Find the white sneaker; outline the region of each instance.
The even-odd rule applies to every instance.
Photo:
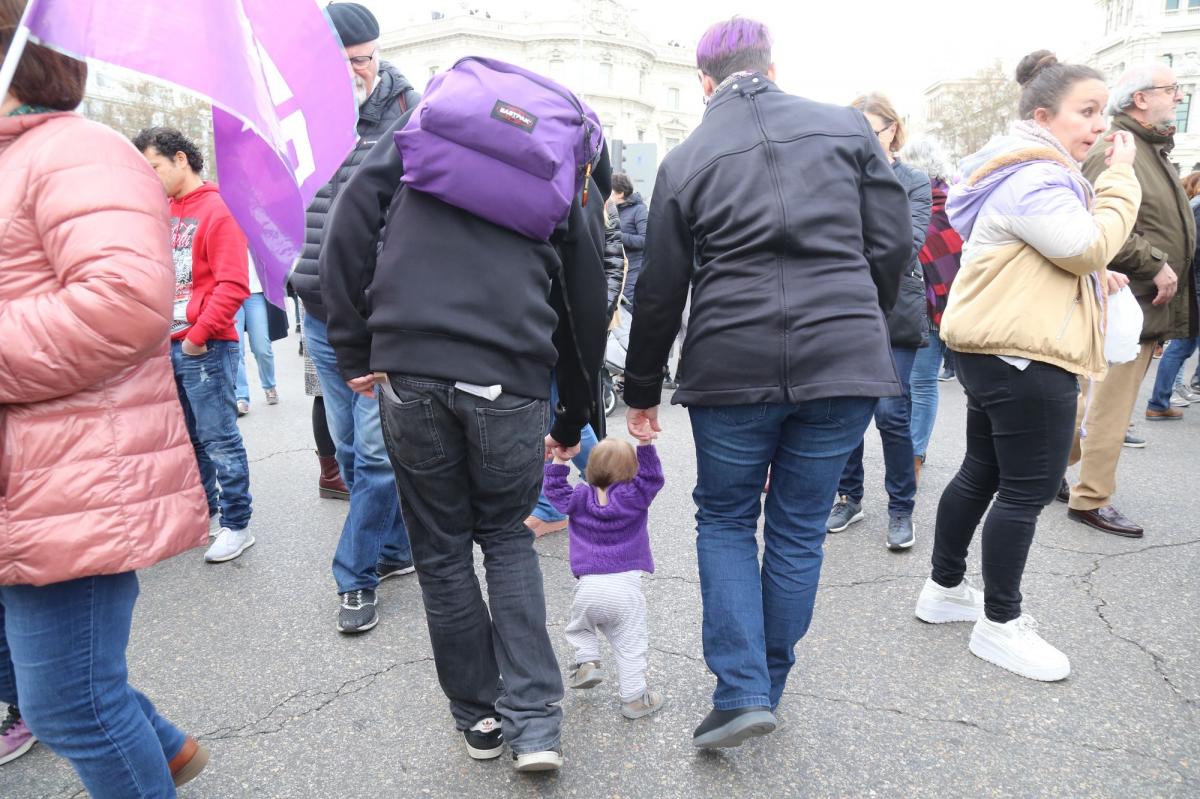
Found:
[[[969,645],[970,651],[980,658],[1027,678],[1042,681],[1055,681],[1064,679],[1070,674],[1070,664],[1066,655],[1045,641],[1037,632],[1037,623],[1031,616],[1024,614],[1017,619],[1001,624],[981,616],[974,626]]]
[[[984,597],[982,592],[972,587],[965,578],[955,588],[945,588],[931,579],[927,579],[916,604],[915,614],[917,618],[928,623],[937,624],[951,622],[977,621],[981,617],[984,605]]]
[[[205,554],[204,561],[212,563],[225,562],[239,557],[244,551],[255,543],[254,537],[249,533],[248,529],[234,530],[223,526],[218,533],[216,539]]]
[[[516,771],[523,773],[550,771],[555,771],[561,768],[563,764],[563,758],[561,752],[554,750],[518,754],[514,753]]]

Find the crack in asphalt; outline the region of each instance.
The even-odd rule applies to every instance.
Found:
[[[1103,610],[1110,605],[1100,594],[1093,581],[1103,564],[1112,559],[1126,557],[1153,550],[1170,549],[1200,544],[1200,538],[1188,541],[1154,545],[1123,553],[1091,553],[1099,555],[1094,561],[1091,568],[1080,576],[1080,582],[1093,604],[1093,610],[1105,626],[1110,635],[1131,645],[1150,658],[1154,669],[1178,700],[1191,709],[1200,707],[1200,701],[1185,694],[1182,688],[1175,683],[1167,670],[1167,660],[1165,656],[1137,640],[1119,632]]]
[[[297,453],[314,451],[314,447],[302,447],[292,449],[282,450],[271,452],[253,459],[249,459],[247,463],[258,463],[272,458],[279,455],[293,454]]]
[[[394,663],[382,669],[364,674],[341,683],[336,689],[330,690],[307,688],[293,693],[273,705],[264,715],[239,726],[226,726],[195,736],[201,740],[212,741],[247,738],[278,733],[292,723],[302,718],[319,712],[337,700],[368,688],[380,677],[396,669],[435,660],[431,655],[421,658]],[[294,703],[301,706],[298,712],[292,713],[288,707]],[[309,703],[309,707],[302,707],[305,702]],[[276,716],[282,711],[283,715]]]
[[[1042,741],[1052,744],[1061,744],[1105,754],[1120,754],[1139,757],[1159,763],[1178,776],[1183,784],[1195,786],[1200,786],[1200,782],[1179,769],[1174,763],[1152,754],[1138,750],[1122,747],[1108,747],[1062,738],[1031,735],[1023,731],[1015,735],[983,725],[968,719],[933,717],[911,712],[900,708],[871,705],[865,701],[794,690],[784,690],[785,695],[804,697],[832,703],[852,705],[868,712],[885,713],[920,722],[950,724],[976,730],[987,735],[1011,740],[1018,739],[1024,741],[1033,740]]]

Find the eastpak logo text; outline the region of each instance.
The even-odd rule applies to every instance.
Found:
[[[523,130],[528,133],[532,133],[538,121],[537,117],[514,105],[498,99],[491,113],[491,117]]]

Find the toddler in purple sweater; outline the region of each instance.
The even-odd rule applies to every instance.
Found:
[[[665,483],[661,466],[654,444],[640,444],[636,449],[623,440],[609,438],[599,443],[591,452],[586,471],[587,483],[571,487],[568,483],[569,463],[558,458],[545,466],[543,493],[556,510],[569,516],[569,557],[573,574],[578,578],[566,637],[576,650],[575,665],[568,680],[570,688],[591,689],[605,679],[599,649],[599,633],[607,637],[616,661],[622,714],[631,719],[651,715],[665,704],[661,693],[647,689],[645,677],[648,651],[645,600],[641,584],[642,572],[654,572],[647,525],[649,505]]]

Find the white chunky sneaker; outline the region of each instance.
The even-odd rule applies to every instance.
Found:
[[[981,618],[984,604],[983,593],[969,584],[965,579],[955,588],[945,588],[931,579],[927,579],[916,604],[915,614],[917,618],[928,623],[937,624],[951,622],[973,622]]]
[[[1066,678],[1070,672],[1070,664],[1066,655],[1045,641],[1037,632],[1037,622],[1030,616],[1026,614],[1002,625],[981,616],[974,626],[969,645],[970,651],[980,658],[1027,678],[1042,681],[1058,681]]]
[[[244,551],[255,543],[255,539],[247,529],[235,530],[223,526],[219,531],[215,540],[204,556],[205,561],[211,563],[225,562],[239,557]]]

